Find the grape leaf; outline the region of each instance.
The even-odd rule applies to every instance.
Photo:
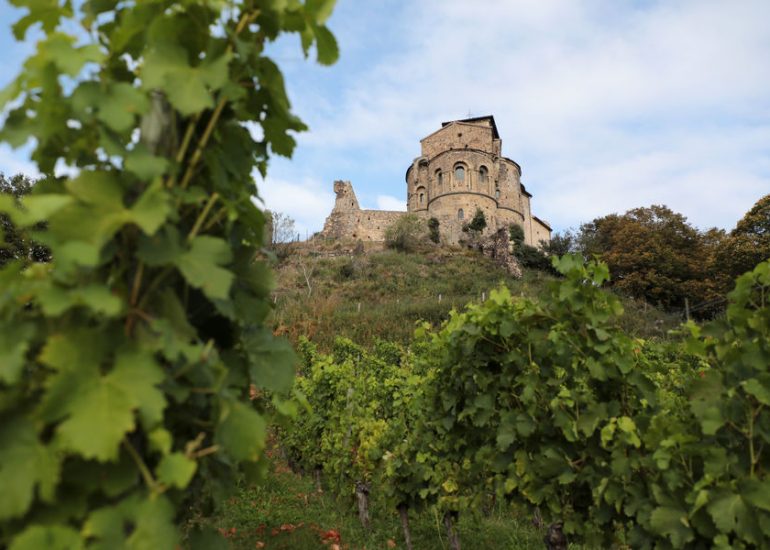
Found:
[[[266,423],[263,417],[249,405],[236,401],[223,402],[222,413],[216,435],[218,441],[235,460],[242,461],[246,460],[253,461],[258,459],[265,445]]]
[[[299,361],[288,340],[274,337],[270,331],[265,328],[260,328],[247,332],[243,338],[244,345],[249,356],[249,371],[252,383],[259,387],[280,392],[284,392],[290,390],[293,382],[295,366]]]
[[[186,488],[193,476],[197,468],[197,463],[193,460],[187,458],[184,454],[176,452],[163,456],[156,469],[157,476],[158,480],[168,485],[172,485],[182,489]]]
[[[191,66],[188,61],[186,51],[180,46],[167,43],[160,43],[155,46],[145,59],[142,73],[143,87],[148,90],[158,89],[164,91],[172,105],[185,115],[196,113],[214,106],[210,91],[214,91],[222,87],[227,80],[230,55],[222,55],[215,59],[206,58],[199,66]]]
[[[79,550],[84,548],[82,540],[78,532],[68,526],[54,525],[31,525],[14,539],[8,550]]]
[[[0,500],[0,519],[20,517],[28,510],[32,502],[35,487],[37,487],[41,497],[48,502],[52,499],[56,485],[59,479],[59,464],[54,454],[40,442],[31,422],[25,419],[5,419],[0,429],[0,485],[3,489],[3,496]]]
[[[188,250],[180,255],[175,262],[180,271],[191,285],[202,290],[211,299],[223,299],[228,297],[229,291],[233,278],[233,274],[220,266],[229,262],[231,258],[231,251],[226,242],[221,239],[208,236],[198,236],[193,239]]]

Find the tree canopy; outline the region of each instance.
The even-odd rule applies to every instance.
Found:
[[[683,215],[674,212],[664,205],[654,205],[649,207],[632,209],[622,215],[614,214],[595,219],[581,226],[578,238],[578,247],[585,256],[598,256],[609,265],[613,287],[630,295],[667,308],[682,308],[686,297],[692,303],[709,300],[718,295],[715,279],[714,244],[720,240],[719,231],[709,233],[709,238],[691,225]]]

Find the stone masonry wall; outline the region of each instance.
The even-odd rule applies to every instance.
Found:
[[[334,181],[334,189],[336,196],[335,205],[331,213],[327,218],[319,237],[329,239],[350,239],[368,241],[384,241],[384,233],[388,226],[407,212],[371,210],[361,210],[350,181]]]

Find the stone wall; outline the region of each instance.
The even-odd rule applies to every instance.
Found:
[[[384,233],[388,226],[407,213],[395,211],[365,210],[361,209],[350,181],[334,181],[334,190],[336,195],[335,206],[325,222],[324,227],[318,237],[322,239],[334,239],[339,240],[348,239],[379,242],[384,241]]]

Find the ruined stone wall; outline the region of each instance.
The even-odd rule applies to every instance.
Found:
[[[347,181],[334,181],[334,190],[336,195],[335,206],[325,222],[324,227],[318,237],[322,239],[334,239],[339,240],[348,239],[379,242],[384,240],[384,231],[401,216],[406,212],[371,210],[361,210],[351,183]]]
[[[366,241],[380,242],[385,240],[385,230],[407,212],[400,211],[362,210],[359,219],[355,233],[352,237]]]

